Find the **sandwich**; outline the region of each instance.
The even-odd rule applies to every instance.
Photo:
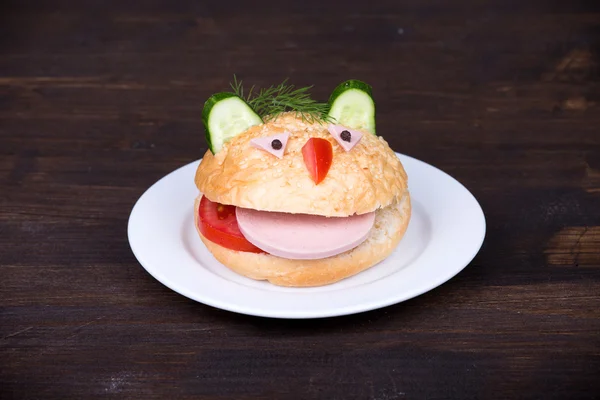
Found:
[[[206,247],[219,262],[241,275],[281,286],[302,287],[328,285],[359,273],[374,266],[389,256],[401,241],[410,220],[411,206],[406,173],[400,161],[383,137],[375,134],[375,106],[370,85],[353,79],[336,87],[327,103],[319,103],[311,99],[306,88],[296,88],[286,83],[257,92],[254,97],[244,96],[241,82],[234,81],[233,92],[217,93],[207,100],[202,115],[209,149],[201,160],[195,175],[195,183],[199,191],[194,207],[194,222],[200,238]]]

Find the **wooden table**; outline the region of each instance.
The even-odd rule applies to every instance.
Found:
[[[62,1],[2,3],[0,16],[0,397],[8,399],[88,399],[93,398],[202,399],[591,399],[600,396],[600,13],[597,2],[475,0],[355,2],[272,2],[120,1]],[[149,185],[177,167],[201,157],[206,148],[199,112],[209,94],[226,89],[233,74],[262,87],[289,77],[297,85],[314,84],[313,96],[324,101],[337,82],[355,77],[373,84],[378,108],[378,129],[397,151],[419,158],[452,174],[476,195],[487,216],[488,232],[483,248],[471,264],[452,281],[418,298],[377,311],[333,319],[292,321],[256,318],[213,309],[172,292],[147,274],[131,253],[126,236],[127,219],[134,203]]]

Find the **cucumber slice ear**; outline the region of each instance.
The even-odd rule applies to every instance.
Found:
[[[376,135],[375,124],[375,104],[372,95],[372,89],[370,85],[358,80],[348,80],[337,86],[332,93],[329,100],[330,110],[328,114],[331,117],[339,124],[354,129],[366,131]]]
[[[225,143],[232,138],[245,131],[252,126],[264,123],[262,120],[245,101],[233,93],[224,92],[212,95],[205,103],[202,114],[202,120],[206,133],[206,139],[210,150],[214,154],[220,151]]]

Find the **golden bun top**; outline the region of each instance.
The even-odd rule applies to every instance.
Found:
[[[279,212],[311,214],[330,216],[346,216],[374,211],[400,201],[407,190],[407,175],[400,161],[383,138],[366,132],[355,147],[346,152],[328,132],[326,124],[304,122],[292,112],[282,114],[274,120],[253,127],[231,139],[215,156],[208,150],[198,167],[195,177],[196,187],[211,201],[259,210]],[[310,137],[317,137],[329,140],[333,147],[333,158],[330,169],[324,180],[317,185],[312,180],[303,159],[302,148]],[[288,131],[290,136],[282,159],[250,145],[250,139],[274,135]]]

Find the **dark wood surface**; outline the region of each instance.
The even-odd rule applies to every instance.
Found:
[[[133,1],[11,1],[0,5],[0,399],[176,398],[237,399],[600,399],[600,3],[593,1],[464,0],[351,2]],[[233,73],[256,85],[269,85],[288,77],[297,85],[315,84],[314,96],[323,101],[338,82],[355,77],[373,84],[378,108],[378,129],[396,150],[429,162],[455,176],[479,199],[487,217],[488,231],[484,246],[471,264],[450,282],[413,300],[369,313],[321,320],[289,321],[242,316],[205,306],[174,293],[148,275],[132,255],[126,237],[126,223],[133,204],[148,186],[170,171],[201,156],[206,149],[200,118],[201,105],[211,93],[225,89]]]

